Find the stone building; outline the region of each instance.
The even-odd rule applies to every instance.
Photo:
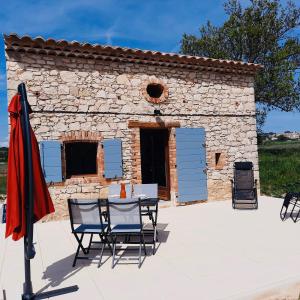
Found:
[[[8,90],[9,100],[16,92],[17,85],[21,82],[26,82],[29,102],[32,108],[31,123],[40,144],[43,169],[59,216],[66,213],[66,198],[71,197],[106,197],[108,184],[123,181],[133,183],[159,183],[159,197],[177,203],[204,200],[231,199],[231,179],[233,175],[233,162],[238,161],[253,161],[255,168],[255,176],[258,180],[258,163],[254,92],[254,76],[261,66],[248,63],[142,50],[49,39],[22,37],[13,34],[5,36]]]

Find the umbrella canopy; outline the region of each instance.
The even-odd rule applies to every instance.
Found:
[[[10,135],[8,159],[7,190],[7,208],[6,231],[6,237],[12,235],[12,240],[17,240],[23,237],[26,233],[26,220],[25,209],[26,205],[25,168],[24,137],[22,133],[21,118],[22,111],[20,99],[20,95],[16,94],[12,99],[9,105],[8,109],[10,116],[10,122],[11,126]],[[32,222],[36,222],[48,214],[54,212],[54,208],[42,171],[38,144],[34,133],[30,127],[31,136],[32,156],[33,180],[33,196],[34,202],[33,213],[34,217]]]

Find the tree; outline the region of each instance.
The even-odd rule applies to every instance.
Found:
[[[284,6],[277,0],[251,0],[249,7],[243,8],[238,0],[228,0],[223,6],[228,17],[227,21],[220,27],[214,26],[209,20],[207,24],[200,27],[200,37],[184,34],[181,43],[181,53],[185,54],[210,57],[220,59],[229,59],[249,62],[254,63],[261,64],[265,67],[255,76],[255,98],[259,108],[257,121],[260,126],[264,123],[267,111],[271,109],[280,109],[284,111],[300,110],[300,81],[297,72],[300,66],[300,43],[299,36],[300,14],[300,8],[294,3],[290,1]]]
[[[289,138],[282,134],[278,136],[277,139],[279,141],[285,141],[289,140]]]

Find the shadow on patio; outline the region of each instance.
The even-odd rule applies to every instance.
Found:
[[[50,281],[50,282],[36,293],[41,293],[45,291],[50,287],[54,287],[61,286],[62,283],[70,278],[79,272],[86,267],[93,264],[97,265],[100,253],[100,248],[96,248],[93,245],[88,255],[89,260],[79,260],[74,268],[72,265],[75,253],[75,247],[74,249],[74,253],[60,260],[59,260],[48,266],[43,275],[42,279]],[[137,245],[133,246],[136,249],[130,248],[131,246],[130,244],[129,246],[116,249],[119,256],[115,264],[115,266],[120,264],[121,261],[126,261],[129,263],[123,262],[121,264],[130,265],[137,255],[138,251]],[[166,243],[169,236],[170,231],[166,231],[168,224],[164,223],[157,224],[158,234],[158,240],[156,246],[156,254],[159,249],[162,243]],[[111,253],[107,247],[104,252],[103,258],[101,266],[107,262],[111,257]],[[152,247],[151,243],[146,245],[147,252],[147,256],[152,256]],[[126,251],[127,247],[135,251]],[[150,242],[148,237],[146,235],[146,242]],[[143,257],[142,264],[146,258],[147,257]],[[146,223],[145,229],[148,228]],[[97,246],[97,240],[96,243]]]

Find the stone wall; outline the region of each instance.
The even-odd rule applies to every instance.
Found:
[[[137,178],[138,158],[133,155],[136,141],[133,136],[138,130],[128,127],[129,121],[152,122],[179,122],[180,127],[204,127],[206,131],[206,146],[208,165],[207,175],[208,181],[209,200],[231,199],[230,181],[233,171],[233,162],[237,160],[249,160],[254,162],[256,179],[258,179],[258,165],[253,77],[252,76],[204,71],[193,71],[182,68],[172,68],[130,63],[107,62],[100,60],[96,60],[29,54],[24,55],[9,51],[7,58],[8,95],[10,99],[16,91],[17,86],[22,80],[27,84],[28,98],[34,112],[31,116],[31,122],[38,140],[62,140],[65,135],[71,132],[84,132],[95,133],[99,139],[116,137],[122,139],[125,179],[129,182]],[[66,197],[84,197],[105,196],[106,191],[105,187],[107,183],[100,174],[95,178],[83,178],[69,179],[63,184],[50,187],[57,208],[63,205],[64,209],[58,209],[59,214],[66,215]],[[145,83],[159,81],[167,87],[167,92],[163,103],[154,103],[145,98]],[[175,200],[177,186],[176,179],[176,170],[171,170],[171,198]],[[163,115],[158,117],[153,116],[154,109],[160,109]],[[215,166],[215,153],[220,153],[219,164]],[[170,143],[176,144],[172,138],[174,127],[171,131]],[[172,151],[169,156],[174,159],[176,152]],[[101,164],[101,153],[99,153],[99,161]]]

